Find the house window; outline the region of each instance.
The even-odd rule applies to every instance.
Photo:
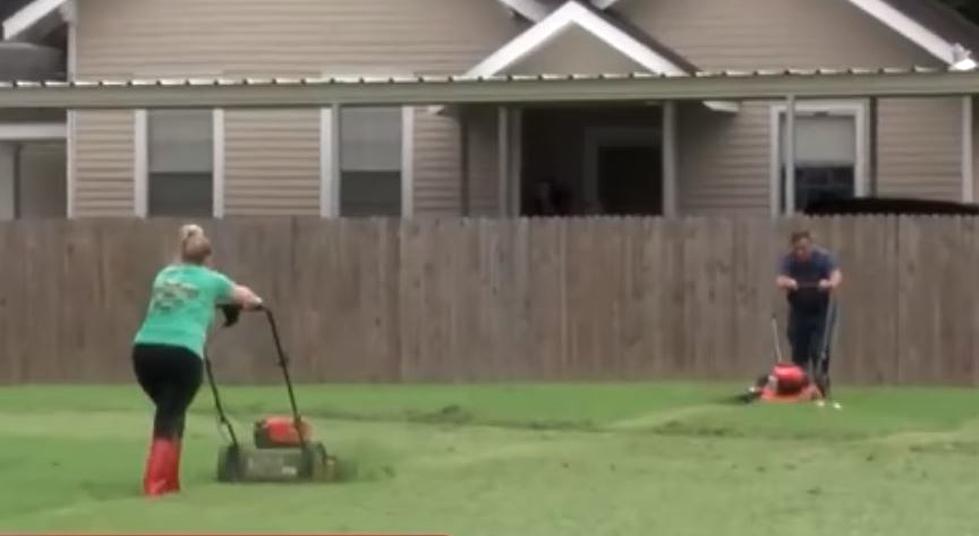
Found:
[[[154,110],[147,113],[147,143],[148,147],[147,206],[149,216],[173,216],[208,217],[213,214],[213,167],[213,112],[209,110]]]
[[[402,212],[402,150],[403,116],[402,109],[393,107],[375,108],[351,108],[341,108],[340,125],[340,215],[344,217],[400,216]]]
[[[795,160],[795,175],[794,194],[791,207],[787,207],[787,191],[785,162],[788,134],[785,108],[777,110],[779,147],[777,162],[778,193],[777,206],[780,213],[805,210],[811,203],[829,200],[852,198],[862,194],[863,175],[862,171],[863,153],[862,135],[863,123],[862,110],[859,105],[840,106],[824,105],[800,106],[796,113]]]
[[[0,124],[0,220],[63,218],[67,215],[67,148],[65,124],[21,124]]]

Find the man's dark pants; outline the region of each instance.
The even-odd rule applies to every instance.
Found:
[[[827,309],[821,307],[820,309],[804,311],[794,309],[790,311],[788,330],[788,336],[791,346],[793,363],[812,374],[824,392],[828,392],[829,386],[828,372],[829,368],[829,351],[824,362],[819,359],[823,343],[823,338],[826,333]]]

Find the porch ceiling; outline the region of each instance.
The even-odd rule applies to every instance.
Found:
[[[760,72],[727,72],[684,75],[628,74],[623,75],[466,77],[357,78],[242,80],[155,80],[0,83],[0,108],[122,109],[141,108],[226,108],[322,107],[333,105],[430,105],[476,103],[592,102],[780,99],[793,94],[796,98],[909,97],[970,95],[979,93],[979,71],[920,69],[836,70]]]

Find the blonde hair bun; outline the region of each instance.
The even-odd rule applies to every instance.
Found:
[[[211,245],[209,240],[200,226],[195,224],[185,224],[180,229],[180,241],[179,256],[182,262],[197,264],[204,264],[212,252]]]
[[[180,229],[180,240],[184,241],[197,236],[204,236],[204,231],[199,225],[195,224],[184,224]]]

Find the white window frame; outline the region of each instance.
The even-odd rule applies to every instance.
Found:
[[[868,122],[868,100],[828,100],[796,102],[795,108],[797,116],[814,113],[853,117],[856,129],[855,141],[854,188],[856,197],[863,197],[867,195],[869,170],[869,154],[870,144]],[[781,197],[786,195],[781,189],[782,155],[780,124],[780,117],[787,113],[788,107],[784,101],[770,105],[770,145],[769,149],[770,159],[770,207],[772,216],[790,215],[795,213],[794,199],[786,199],[786,211],[780,211]]]
[[[340,149],[340,139],[336,128],[341,128],[339,115],[340,106],[320,108],[320,217],[333,219],[342,217],[340,203],[340,190],[342,171]],[[401,219],[409,219],[414,217],[414,190],[415,108],[411,106],[402,106],[401,161]],[[353,79],[383,77],[398,77],[413,76],[413,74],[395,70],[373,69],[362,70],[354,68],[341,71],[328,71],[323,74],[323,78]]]
[[[144,109],[134,110],[134,213],[139,218],[148,218],[149,161],[148,110]],[[211,217],[216,218],[223,218],[225,210],[225,116],[223,108],[212,109],[212,210]]]
[[[71,219],[73,215],[73,174],[72,139],[69,135],[69,125],[72,119],[70,115],[66,119],[67,123],[54,122],[0,123],[0,142],[64,141],[65,144],[67,168],[66,173],[66,218]]]

